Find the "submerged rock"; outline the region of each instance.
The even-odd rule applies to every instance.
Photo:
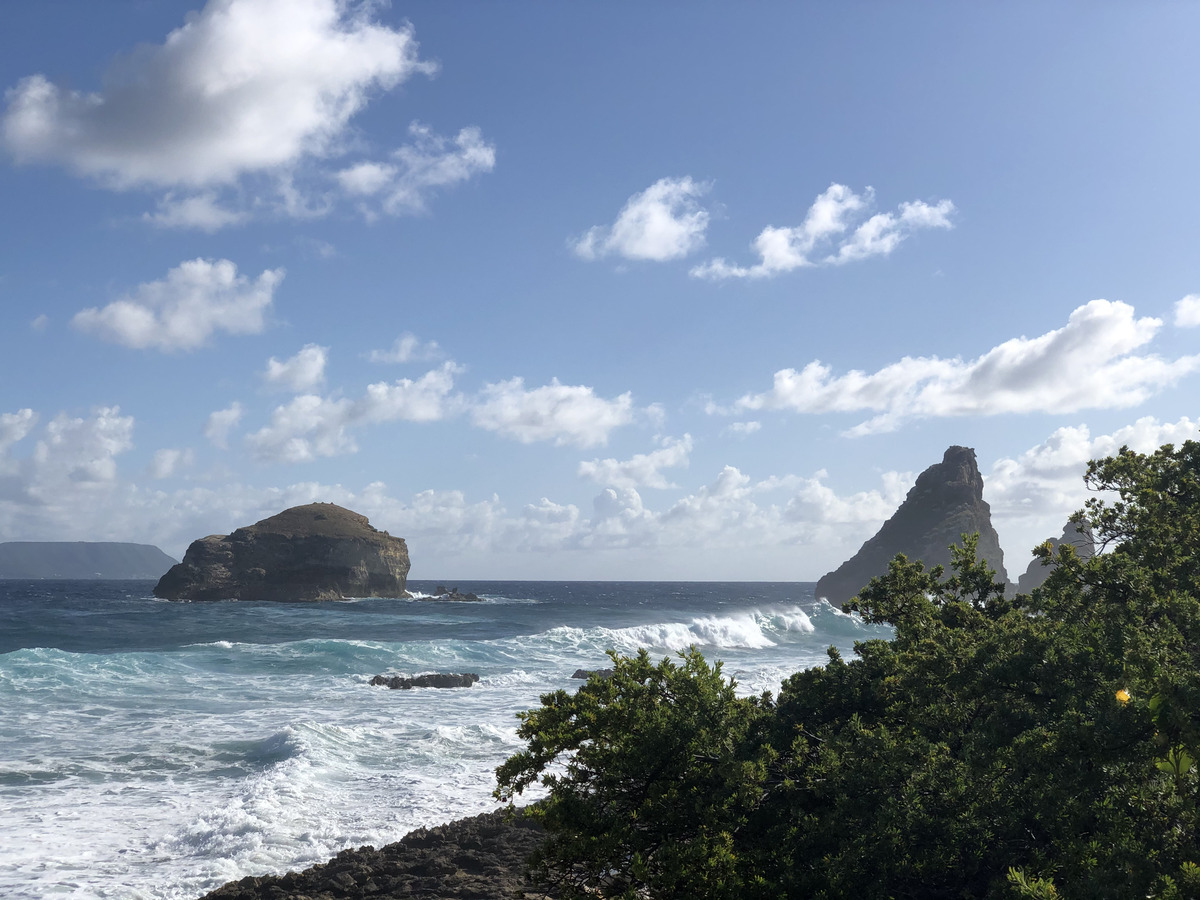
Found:
[[[191,543],[183,560],[164,575],[153,590],[156,597],[174,600],[334,600],[363,597],[409,597],[405,588],[410,562],[405,540],[374,529],[366,517],[334,504],[316,503],[295,507],[224,536],[214,534]]]
[[[1089,559],[1095,555],[1095,541],[1090,526],[1086,523],[1067,522],[1061,537],[1048,539],[1052,554],[1056,554],[1058,547],[1063,544],[1070,544],[1080,558]],[[1031,561],[1026,571],[1018,580],[1016,588],[1019,593],[1027,594],[1043,584],[1055,567],[1052,559],[1044,561],[1038,557]]]
[[[472,673],[432,673],[417,676],[383,675],[376,675],[369,683],[374,686],[385,686],[391,689],[408,689],[421,687],[444,688],[452,688],[469,687],[479,681],[479,675]]]
[[[868,540],[854,557],[817,581],[816,594],[838,607],[853,597],[874,577],[885,574],[891,559],[901,552],[911,560],[922,560],[928,569],[937,564],[950,565],[950,544],[961,545],[963,534],[979,533],[978,556],[987,561],[1002,582],[1008,582],[999,540],[990,518],[990,507],[982,498],[983,482],[973,449],[952,445],[945,453],[943,461],[928,468],[921,474],[901,505],[875,536]]]
[[[419,597],[416,599],[425,600],[438,600],[468,602],[481,602],[482,598],[473,593],[461,593],[457,587],[448,589],[443,585],[438,585],[431,596],[427,597]]]

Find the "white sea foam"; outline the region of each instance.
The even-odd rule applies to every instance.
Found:
[[[59,892],[84,899],[187,900],[234,878],[309,866],[348,846],[389,843],[412,829],[492,808],[495,767],[519,748],[516,712],[537,705],[539,695],[580,685],[570,677],[576,668],[603,668],[607,649],[630,654],[643,646],[659,658],[695,644],[737,681],[739,694],[774,690],[789,673],[820,661],[829,642],[841,644],[887,632],[821,604],[797,605],[783,595],[754,603],[719,597],[694,603],[684,587],[671,592],[672,609],[662,609],[650,591],[600,613],[572,605],[586,590],[576,586],[570,602],[493,597],[493,604],[457,604],[454,616],[423,603],[379,604],[379,610],[272,606],[266,632],[261,607],[228,604],[156,607],[153,616],[217,617],[222,627],[188,633],[189,643],[167,651],[102,652],[24,649],[0,655],[0,747],[15,749],[0,755],[0,895],[7,900],[36,900]],[[466,689],[394,691],[368,685],[371,676],[384,672],[477,672],[481,681]],[[316,637],[329,620],[345,625],[343,636]],[[380,629],[396,620],[405,628]]]

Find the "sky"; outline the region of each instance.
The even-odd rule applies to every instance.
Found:
[[[0,10],[0,539],[152,542],[179,559],[190,542],[314,500],[341,503],[409,542],[413,579],[815,580],[858,550],[951,444],[974,447],[1011,578],[1086,499],[1086,460],[1196,438],[1200,423],[1200,55],[1200,5],[1172,3],[752,3],[350,2],[346,0],[47,0]]]

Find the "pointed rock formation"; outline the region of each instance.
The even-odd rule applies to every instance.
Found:
[[[1058,547],[1063,544],[1069,544],[1073,546],[1077,555],[1085,560],[1095,556],[1095,541],[1090,526],[1086,523],[1067,522],[1061,537],[1048,539],[1053,555],[1057,552]],[[1027,594],[1044,583],[1054,568],[1054,563],[1043,564],[1043,560],[1035,558],[1030,563],[1025,573],[1021,575],[1016,586],[1017,592]]]
[[[886,574],[889,562],[896,554],[903,553],[911,560],[922,560],[928,569],[936,564],[949,565],[951,544],[961,544],[963,534],[979,533],[978,553],[996,572],[1001,581],[1007,581],[999,539],[990,519],[990,507],[982,498],[983,482],[973,449],[953,445],[946,451],[942,462],[929,467],[921,474],[901,505],[875,536],[866,542],[856,555],[817,582],[816,594],[838,607],[852,598],[875,576]]]
[[[409,597],[405,589],[410,563],[405,541],[374,529],[366,517],[331,503],[315,503],[287,510],[226,536],[214,535],[192,542],[183,561],[170,569],[153,589],[156,597],[174,600],[335,600],[353,597]]]

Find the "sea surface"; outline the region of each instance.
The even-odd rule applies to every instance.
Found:
[[[607,666],[606,650],[629,653],[645,646],[659,659],[695,644],[737,681],[740,694],[775,691],[788,673],[822,663],[831,644],[849,654],[854,641],[887,634],[814,599],[813,583],[460,582],[456,586],[485,598],[479,603],[375,599],[323,603],[165,602],[151,597],[152,582],[74,581],[0,581],[0,896],[7,900],[51,898],[195,898],[233,878],[305,868],[347,847],[392,842],[413,829],[493,809],[494,768],[519,748],[516,712],[533,707],[544,692],[579,686],[574,670]],[[368,685],[376,673],[476,672],[482,680],[469,689],[390,690]],[[434,583],[409,582],[413,592],[433,592]]]

